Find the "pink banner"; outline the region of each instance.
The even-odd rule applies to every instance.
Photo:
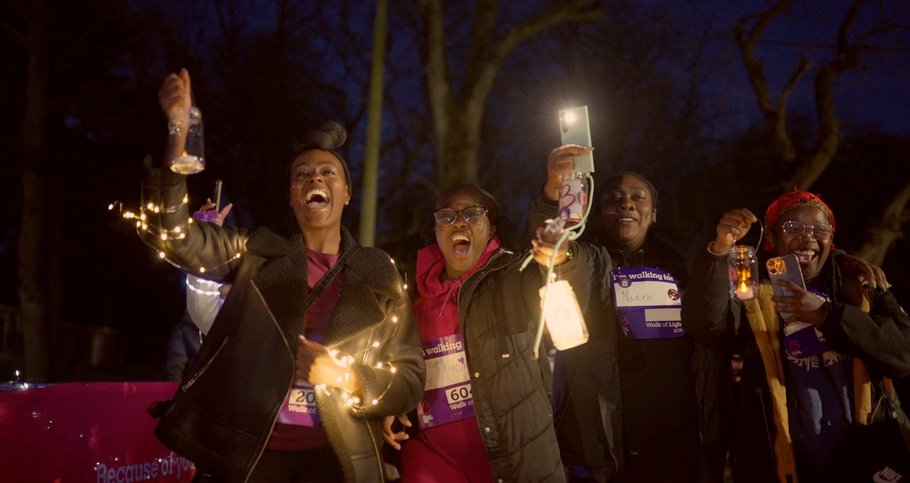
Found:
[[[60,482],[127,483],[137,481],[186,482],[191,480],[195,470],[191,462],[164,447],[153,435],[154,421],[145,410],[152,402],[171,398],[178,383],[149,383],[117,382],[113,383],[75,383],[41,386],[20,384],[0,386],[0,480],[12,482]]]

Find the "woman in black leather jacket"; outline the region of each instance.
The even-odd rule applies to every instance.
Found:
[[[200,350],[173,399],[150,408],[160,420],[155,433],[167,446],[196,463],[198,481],[321,481],[378,482],[386,478],[380,452],[382,441],[381,416],[409,411],[419,399],[424,383],[424,366],[407,295],[394,263],[383,251],[359,246],[341,225],[341,213],[350,200],[350,176],[345,162],[335,151],[347,136],[341,126],[331,123],[310,133],[297,148],[289,169],[289,201],[296,219],[290,228],[228,229],[209,223],[192,223],[189,218],[185,176],[152,168],[143,188],[142,236],[159,251],[160,256],[188,273],[233,285]],[[190,106],[189,76],[185,70],[167,77],[158,96],[170,120],[175,110]]]

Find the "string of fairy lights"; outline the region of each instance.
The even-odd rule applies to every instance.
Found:
[[[185,239],[189,228],[196,221],[190,216],[186,221],[170,229],[149,224],[151,215],[172,214],[189,204],[189,195],[184,195],[180,204],[166,207],[150,202],[140,206],[139,214],[129,209],[120,201],[114,201],[108,205],[108,211],[117,210],[123,220],[134,224],[140,239],[147,245],[157,252],[158,258],[189,274],[205,274],[233,262],[243,256],[239,252],[224,262],[213,266],[188,267],[170,259],[165,251],[153,244],[151,240],[163,242]],[[357,409],[362,407],[362,398],[338,387],[350,383],[352,376],[351,369],[357,360],[351,355],[340,355],[338,350],[329,348],[328,352],[334,363],[345,371],[334,380],[338,386],[330,386],[326,384],[315,384],[314,388],[328,396],[337,390],[346,407]],[[380,394],[371,398],[370,405],[377,405],[391,388],[397,369],[392,363],[380,361],[374,364],[375,369],[387,370],[392,374],[388,384]],[[369,346],[354,354],[362,354],[361,364],[365,365],[370,349],[379,350],[382,345],[379,341],[373,341]],[[200,289],[187,282],[187,287],[203,295],[211,296],[220,295],[217,290],[212,291]],[[394,314],[390,320],[396,324],[400,318]],[[407,291],[407,282],[402,282],[402,290]],[[395,260],[389,257],[390,262],[395,265]]]
[[[140,239],[155,251],[160,259],[185,272],[203,274],[224,266],[238,259],[243,255],[239,252],[225,262],[211,266],[188,267],[180,264],[168,258],[167,253],[159,247],[153,244],[148,240],[153,239],[163,242],[174,240],[182,240],[186,238],[187,226],[196,222],[191,216],[187,218],[186,224],[182,224],[170,229],[148,224],[149,216],[148,212],[157,215],[164,213],[176,213],[180,207],[189,203],[189,198],[186,194],[179,205],[163,208],[159,205],[149,202],[142,206],[138,215],[134,211],[124,208],[124,204],[118,200],[108,204],[108,210],[113,211],[117,208],[123,220],[130,221],[135,220],[135,226]]]

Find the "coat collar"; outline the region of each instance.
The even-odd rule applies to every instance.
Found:
[[[307,280],[307,259],[302,234],[296,233],[286,237],[268,228],[258,230],[253,234],[248,245],[251,255],[264,258],[262,266],[253,279],[262,294],[268,308],[281,327],[282,331],[292,347],[296,347],[296,335],[303,332],[306,309],[304,302],[309,291]],[[351,252],[344,262],[341,274],[344,280],[340,296],[325,338],[326,345],[346,339],[366,327],[384,319],[384,307],[376,302],[401,292],[400,282],[388,256],[379,250],[365,249],[358,244],[346,229],[342,227],[341,253]]]

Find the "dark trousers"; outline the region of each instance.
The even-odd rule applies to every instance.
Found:
[[[266,449],[254,469],[249,479],[249,483],[332,483],[344,480],[342,469],[336,455],[330,446],[320,448],[292,451]],[[218,476],[199,470],[193,480],[194,483],[219,483],[225,480]]]

